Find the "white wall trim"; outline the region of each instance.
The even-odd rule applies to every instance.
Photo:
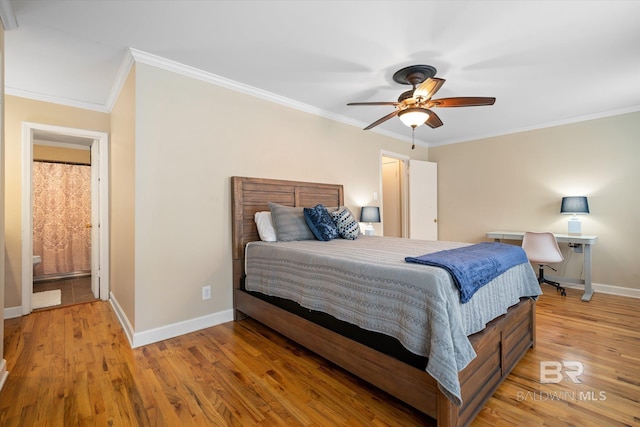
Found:
[[[110,303],[124,331],[131,346],[133,347],[133,338],[134,330],[132,326],[122,308],[117,301],[112,292],[110,295]]]
[[[325,118],[361,128],[369,124],[340,115],[336,114],[257,88],[234,81],[227,78],[136,49],[129,48],[131,55],[135,61],[210,83],[252,96]],[[557,126],[640,111],[640,104],[626,108],[619,109],[532,126],[514,129],[494,134],[481,135],[455,140],[444,141],[438,144],[429,143],[421,140],[415,139],[416,145],[428,147],[433,147],[471,141],[510,134]],[[400,134],[387,131],[381,128],[375,128],[368,131],[410,143],[412,140],[409,132]]]
[[[6,359],[2,359],[0,362],[0,389],[1,391],[5,383],[9,373],[7,370],[6,363]]]
[[[231,321],[233,321],[233,309],[223,311],[167,325],[149,330],[140,332],[134,333],[132,348],[141,346],[161,341],[167,339],[179,336]]]
[[[5,95],[15,96],[39,101],[52,103],[71,107],[107,113],[110,113],[107,109],[106,105],[102,104],[86,102],[49,95],[31,91],[14,88],[7,86],[5,89]]]
[[[365,127],[369,123],[359,121],[337,114],[288,98],[211,73],[133,48],[129,49],[135,61],[156,67],[188,77],[196,79],[242,93],[248,95],[253,96],[300,111],[361,128]],[[387,131],[381,128],[376,128],[369,131],[396,139],[409,142],[411,141],[410,133],[402,134]],[[426,145],[425,142],[416,140],[417,144]]]
[[[233,320],[233,311],[231,309],[179,322],[140,332],[135,332],[126,315],[117,301],[115,297],[111,293],[111,304],[122,326],[132,348],[139,347],[186,334],[228,322]]]
[[[22,248],[21,259],[22,293],[21,298],[22,314],[29,314],[31,311],[31,295],[33,291],[33,266],[32,262],[33,250],[33,235],[32,214],[33,210],[32,191],[32,179],[33,147],[32,140],[35,127],[31,123],[23,122],[22,127],[22,193],[21,198],[22,220],[21,238]]]
[[[107,300],[109,295],[109,160],[108,133],[104,132],[58,126],[24,121],[22,125],[22,226],[21,234],[22,240],[22,314],[28,314],[32,311],[31,300],[31,295],[33,291],[33,272],[32,257],[33,253],[32,192],[33,135],[35,130],[61,134],[93,140],[92,144],[98,144],[98,154],[97,164],[100,177],[99,186],[99,214],[100,222],[99,237],[100,271],[91,273],[100,275],[100,293],[99,297],[103,300]]]
[[[400,160],[409,160],[412,158],[409,156],[397,153],[383,149],[381,149],[380,152],[380,156],[383,157],[388,157]]]
[[[471,137],[445,141],[438,143],[427,143],[428,148],[449,145],[465,142],[476,141],[484,139],[519,133],[565,125],[603,118],[630,113],[636,112],[640,111],[640,105],[636,105],[627,108],[612,110],[595,114],[581,116],[568,119],[544,123],[531,126],[507,130],[496,133],[481,135],[475,135]]]
[[[619,296],[636,298],[640,298],[640,289],[629,288],[609,285],[603,284],[592,283],[592,287],[594,294],[601,293],[615,295]],[[563,287],[570,288],[584,289],[584,285],[582,284],[566,283],[561,281]]]
[[[189,66],[130,47],[125,54],[115,78],[108,96],[104,104],[79,101],[6,86],[4,92],[8,95],[101,112],[110,113],[113,108],[130,70],[135,62],[139,62],[199,80],[282,105],[311,114],[361,128],[369,124],[339,115],[260,89],[247,85]],[[411,141],[410,134],[400,134],[388,131],[381,128],[376,128],[369,131],[407,142]],[[426,142],[415,139],[416,145],[427,146]]]
[[[135,62],[131,49],[128,49],[126,52],[119,68],[107,99],[105,107],[106,111],[111,112],[117,100],[129,74],[129,73]]]
[[[208,72],[155,55],[132,48],[129,49],[135,61],[149,65],[181,75],[199,80],[239,92],[244,94],[253,96],[313,114],[322,116],[336,120],[344,117],[332,114],[320,109],[258,88],[243,84],[227,78]],[[357,125],[361,123],[351,120],[351,124]]]
[[[349,125],[361,128],[368,124],[306,104],[211,73],[133,48],[129,48],[126,52],[113,83],[107,99],[104,104],[85,102],[9,87],[5,87],[5,94],[15,96],[101,112],[110,113],[116,101],[131,68],[135,62],[139,62],[236,91],[305,112]],[[416,139],[415,144],[425,147],[436,147],[478,140],[534,130],[575,123],[640,111],[640,104],[630,107],[526,127],[512,129],[497,133],[480,135],[475,135],[471,137],[445,141],[438,143],[431,143]],[[411,142],[410,133],[400,134],[377,127],[368,131],[393,138],[402,141]]]
[[[21,306],[17,306],[15,307],[10,307],[4,308],[4,319],[10,319],[20,317],[22,316],[22,308]]]

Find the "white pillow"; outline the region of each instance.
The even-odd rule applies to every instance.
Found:
[[[269,242],[275,242],[277,241],[275,228],[272,220],[272,216],[270,211],[265,211],[261,212],[255,212],[254,219],[257,226],[259,236],[262,241]]]

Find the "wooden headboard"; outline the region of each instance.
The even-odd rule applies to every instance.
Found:
[[[269,210],[268,201],[292,207],[312,207],[319,203],[328,206],[344,206],[343,185],[328,184],[244,177],[231,177],[232,194],[232,238],[233,276],[234,288],[240,288],[240,280],[244,273],[244,253],[246,244],[250,242],[260,240],[254,220],[254,216],[256,212]]]

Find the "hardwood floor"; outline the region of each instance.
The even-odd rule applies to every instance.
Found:
[[[5,354],[9,376],[0,395],[0,425],[5,426],[109,426],[206,426],[297,425],[400,426],[435,425],[432,420],[252,320],[228,323],[132,350],[109,304],[103,300],[89,303],[36,312],[24,317],[5,320]],[[537,305],[537,346],[529,352],[485,406],[472,425],[600,426],[640,425],[640,300],[596,293],[590,303],[580,302],[581,292],[569,288],[565,299],[546,288]],[[546,384],[540,382],[540,362],[563,362],[567,365],[563,371],[545,371]],[[575,384],[569,376],[574,372],[580,382]]]
[[[540,297],[536,308],[537,336],[536,348],[529,351],[486,405],[474,422],[477,426],[522,424],[520,419],[531,425],[568,426],[611,426],[640,425],[640,299],[622,297],[596,293],[590,302],[581,302],[582,291],[567,289],[567,297],[563,298],[549,287],[543,286],[544,295]],[[548,383],[541,384],[541,362],[564,363],[561,382],[556,383],[556,369],[545,372]],[[569,377],[572,372],[578,373],[582,366],[583,372],[575,378],[580,382],[576,383]]]

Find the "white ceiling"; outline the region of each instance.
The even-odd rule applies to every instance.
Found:
[[[436,109],[445,126],[435,129],[422,126],[416,130],[416,143],[433,146],[640,110],[640,1],[209,1],[11,0],[18,27],[5,33],[5,79],[6,93],[107,111],[120,67],[130,48],[149,53],[258,89],[322,115],[363,127],[394,110],[389,106],[345,106],[352,101],[393,101],[409,87],[394,83],[391,78],[396,70],[415,63],[436,66],[438,77],[448,80],[435,98],[454,96],[496,96],[495,106]],[[410,142],[411,130],[394,118],[368,132],[381,132]]]

